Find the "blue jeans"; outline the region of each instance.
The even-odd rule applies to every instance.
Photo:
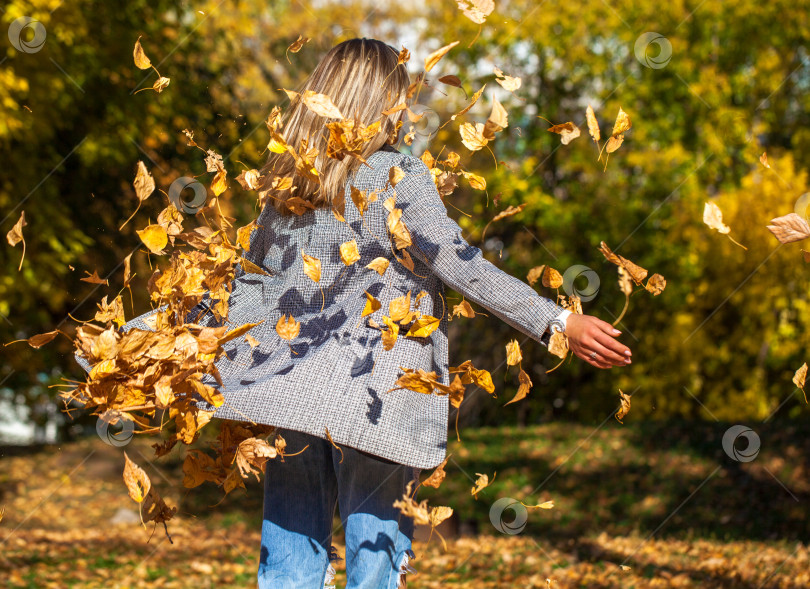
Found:
[[[302,454],[286,458],[283,462],[278,458],[267,460],[264,481],[264,502],[258,589],[320,589],[331,586],[334,570],[331,562],[339,560],[331,544],[333,519],[337,503],[345,534],[347,589],[397,589],[406,572],[414,572],[407,563],[414,555],[411,549],[414,522],[392,505],[405,494],[407,482],[418,479],[419,470],[391,462],[342,445],[342,452],[323,439],[291,430],[280,431],[287,443],[287,452],[294,453],[309,445]]]

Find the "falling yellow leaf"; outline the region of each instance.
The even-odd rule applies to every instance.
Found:
[[[151,62],[145,53],[141,45],[140,40],[141,36],[139,36],[135,44],[133,52],[134,62],[136,66],[140,69],[148,69],[152,66]]]
[[[453,307],[452,314],[453,317],[458,316],[463,316],[467,318],[474,318],[476,314],[469,302],[465,301],[461,301],[461,302]]]
[[[581,133],[579,128],[571,121],[555,125],[547,129],[548,132],[560,134],[562,145],[567,145],[574,139],[580,136]]]
[[[622,134],[631,128],[632,124],[626,112],[620,107],[611,135],[616,136]]]
[[[300,329],[300,322],[297,322],[292,315],[287,316],[283,314],[279,319],[276,325],[276,331],[281,338],[288,341],[295,339],[299,335]]]
[[[224,192],[227,188],[227,184],[226,179],[227,173],[224,167],[220,167],[214,177],[211,184],[211,189],[215,196],[218,196]]]
[[[375,271],[382,276],[386,271],[391,261],[384,257],[377,257],[369,263],[366,267],[367,268]]]
[[[561,358],[565,358],[569,350],[568,340],[566,335],[559,331],[555,331],[549,339],[548,348],[549,353]]]
[[[360,317],[364,317],[371,314],[381,308],[381,302],[372,295],[366,291],[365,292],[367,299],[365,306]]]
[[[422,485],[434,488],[439,488],[446,476],[444,469],[449,459],[448,455],[441,464],[437,466],[431,475],[426,479],[422,481]]]
[[[427,315],[422,315],[412,324],[409,330],[405,335],[409,337],[428,337],[439,327],[441,319]]]
[[[616,419],[621,423],[623,423],[622,420],[629,412],[631,407],[631,396],[626,394],[619,389],[619,393],[621,406],[615,415]]]
[[[600,241],[600,250],[607,260],[625,269],[631,278],[637,285],[641,285],[643,281],[648,275],[648,271],[624,257],[614,253],[607,245],[604,241]]]
[[[454,42],[439,49],[435,51],[429,55],[425,58],[425,72],[429,72],[442,58],[445,55],[454,47],[459,44],[459,41],[454,41]]]
[[[651,293],[656,296],[661,293],[664,289],[666,285],[666,280],[661,274],[655,273],[650,277],[645,285],[645,289]]]
[[[153,85],[152,89],[156,91],[157,93],[161,93],[170,83],[170,78],[166,77],[160,76],[156,82]]]
[[[601,137],[599,125],[592,107],[589,104],[586,110],[586,119],[588,127],[589,133],[595,142],[597,143],[600,141]]]
[[[494,9],[494,0],[456,0],[459,8],[466,17],[476,24],[482,24],[486,21],[486,17],[490,15]]]
[[[360,259],[360,255],[357,243],[354,239],[340,245],[340,255],[341,259],[346,266],[350,266]]]
[[[614,152],[620,148],[622,144],[625,136],[621,134],[617,136],[611,136],[608,140],[605,146],[605,151],[609,154]]]
[[[517,392],[513,398],[504,405],[507,405],[519,401],[525,398],[530,391],[533,384],[528,374],[521,368],[519,375],[519,387]]]
[[[304,273],[315,282],[318,283],[321,277],[321,261],[317,258],[307,255],[302,249],[302,254],[304,265]]]
[[[808,401],[805,390],[804,390],[808,368],[806,361],[795,373],[793,379],[792,378],[794,384],[801,389],[804,395],[806,404],[808,403]]]
[[[287,48],[287,52],[292,53],[296,53],[300,51],[306,43],[312,39],[310,38],[299,35],[298,39],[294,42]]]
[[[459,130],[462,141],[465,147],[472,151],[476,151],[481,149],[488,144],[488,139],[483,135],[484,129],[484,125],[481,123],[475,123],[475,125],[468,123],[463,123]]]
[[[495,480],[496,472],[494,472],[492,480],[490,480],[487,474],[475,473],[478,477],[475,482],[471,490],[471,494],[477,501],[477,494],[487,487]]]
[[[337,106],[333,102],[331,98],[327,95],[317,93],[311,90],[306,90],[302,95],[303,104],[316,114],[323,117],[342,119],[344,118]]]
[[[506,128],[508,125],[508,116],[506,110],[498,100],[494,96],[493,98],[492,110],[484,126],[482,134],[487,140],[491,140],[495,139],[495,134]]]
[[[404,172],[400,167],[394,166],[389,169],[389,178],[388,183],[392,188],[396,186],[405,176]]]
[[[392,321],[396,322],[400,322],[408,316],[409,314],[411,303],[411,291],[409,290],[406,295],[403,295],[389,302],[389,314]]]
[[[514,366],[519,364],[522,360],[522,354],[519,343],[516,339],[512,339],[506,346],[506,353],[507,357],[506,362],[508,366]]]
[[[563,284],[563,276],[555,269],[549,266],[546,266],[545,271],[542,276],[542,284],[546,287],[555,289],[560,288]]]
[[[771,167],[768,161],[767,157],[766,152],[763,152],[759,159],[760,162],[764,167],[769,168]]]
[[[522,82],[520,77],[514,77],[506,75],[497,67],[493,69],[496,76],[496,81],[506,90],[510,92],[514,92],[520,88]]]
[[[784,244],[802,240],[810,236],[810,224],[801,216],[795,213],[790,214],[772,219],[771,222],[767,227],[780,242]]]
[[[168,236],[165,227],[157,224],[150,224],[142,230],[136,230],[136,232],[142,241],[152,253],[161,254],[168,243]]]
[[[736,241],[728,235],[730,231],[730,227],[724,224],[722,218],[722,213],[719,207],[713,202],[706,202],[704,208],[703,217],[703,221],[706,225],[722,234],[726,234],[732,242],[746,250],[746,247]]]
[[[388,351],[392,349],[396,342],[399,332],[399,325],[386,316],[383,316],[383,321],[388,328],[388,329],[382,332],[381,337],[384,350]]]
[[[13,227],[7,233],[7,241],[12,247],[21,241],[23,244],[23,251],[18,270],[18,272],[21,268],[25,253],[25,242],[22,233],[22,227],[26,226],[27,224],[24,217],[24,209],[21,213],[20,217]]]
[[[403,45],[402,49],[398,55],[398,60],[397,65],[403,64],[408,62],[410,58],[410,53],[408,49],[406,49]]]

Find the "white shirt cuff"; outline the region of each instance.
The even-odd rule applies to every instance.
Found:
[[[570,310],[565,309],[555,318],[561,320],[562,320],[564,324],[566,324],[566,320],[568,316],[572,313]]]

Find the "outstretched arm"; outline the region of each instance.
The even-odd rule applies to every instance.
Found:
[[[595,317],[566,313],[564,308],[550,299],[539,295],[533,288],[521,280],[506,273],[484,258],[480,249],[467,243],[457,223],[449,217],[427,167],[419,158],[408,156],[401,165],[405,176],[395,187],[397,207],[403,210],[401,219],[410,233],[413,245],[406,250],[426,264],[440,280],[473,302],[479,304],[516,329],[544,345],[548,345],[550,334],[548,327],[552,319],[561,315],[566,323],[566,331],[572,351],[578,356],[595,366],[606,368],[627,363],[625,357],[629,358],[629,349],[614,339],[618,334],[609,323]],[[596,358],[590,356],[591,352],[597,353]]]

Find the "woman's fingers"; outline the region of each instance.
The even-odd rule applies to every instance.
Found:
[[[598,333],[593,340],[592,350],[603,356],[606,359],[624,364],[626,358],[630,360],[630,356],[626,356],[624,351],[629,349],[620,342],[604,334]]]
[[[584,360],[588,363],[599,368],[612,368],[613,364],[607,362],[597,353],[596,357],[591,356],[591,350],[584,348],[578,348],[573,350],[577,356]]]

